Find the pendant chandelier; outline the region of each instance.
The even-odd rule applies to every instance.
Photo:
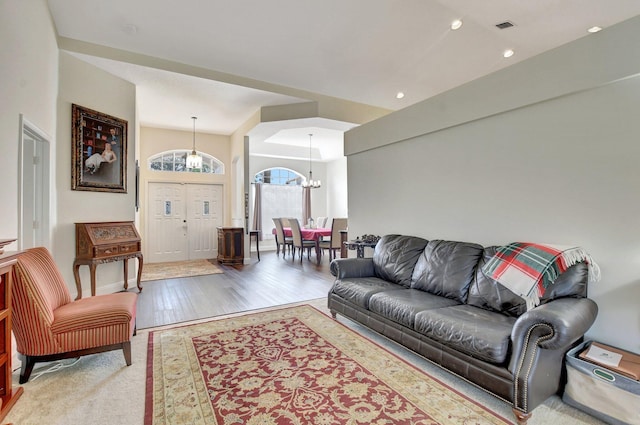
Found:
[[[193,120],[193,143],[192,150],[191,154],[187,156],[186,161],[186,165],[187,169],[200,169],[202,166],[202,157],[197,154],[195,147],[195,120],[198,118],[194,116],[195,117],[191,117]]]
[[[312,171],[311,150],[311,140],[312,134],[309,134],[309,176],[307,180],[302,183],[303,188],[309,188],[313,189],[322,187],[321,186],[321,181],[319,180],[313,180],[312,175]]]

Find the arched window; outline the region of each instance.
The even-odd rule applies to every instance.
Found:
[[[205,153],[197,152],[202,158],[202,168],[198,169],[188,169],[186,166],[186,157],[192,152],[189,150],[171,150],[156,154],[155,156],[149,158],[148,163],[148,170],[176,172],[192,172],[201,173],[224,174],[224,164],[216,158]]]
[[[305,177],[296,172],[285,168],[270,168],[262,171],[256,174],[254,181],[256,183],[261,183],[277,185],[300,185]]]

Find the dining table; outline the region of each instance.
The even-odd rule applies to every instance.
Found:
[[[315,241],[315,245],[316,257],[319,265],[321,256],[320,242],[321,238],[327,236],[331,237],[332,229],[330,228],[300,228],[302,239],[311,240]],[[290,227],[283,227],[283,230],[285,237],[292,237],[292,231]],[[276,230],[275,227],[272,231],[273,234],[276,234]]]

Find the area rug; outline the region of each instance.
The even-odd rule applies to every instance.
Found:
[[[145,425],[174,424],[245,424],[249,425],[290,424],[431,424],[451,425],[474,424],[506,424],[510,422],[415,367],[309,305],[304,305],[222,319],[149,333]]]
[[[225,272],[218,266],[205,258],[200,260],[192,260],[173,262],[169,262],[145,264],[143,266],[141,281],[148,281],[175,278],[196,276],[212,274],[217,274]]]

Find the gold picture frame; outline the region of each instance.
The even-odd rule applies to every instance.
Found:
[[[127,193],[127,121],[116,117],[74,104],[72,104],[72,190]]]

